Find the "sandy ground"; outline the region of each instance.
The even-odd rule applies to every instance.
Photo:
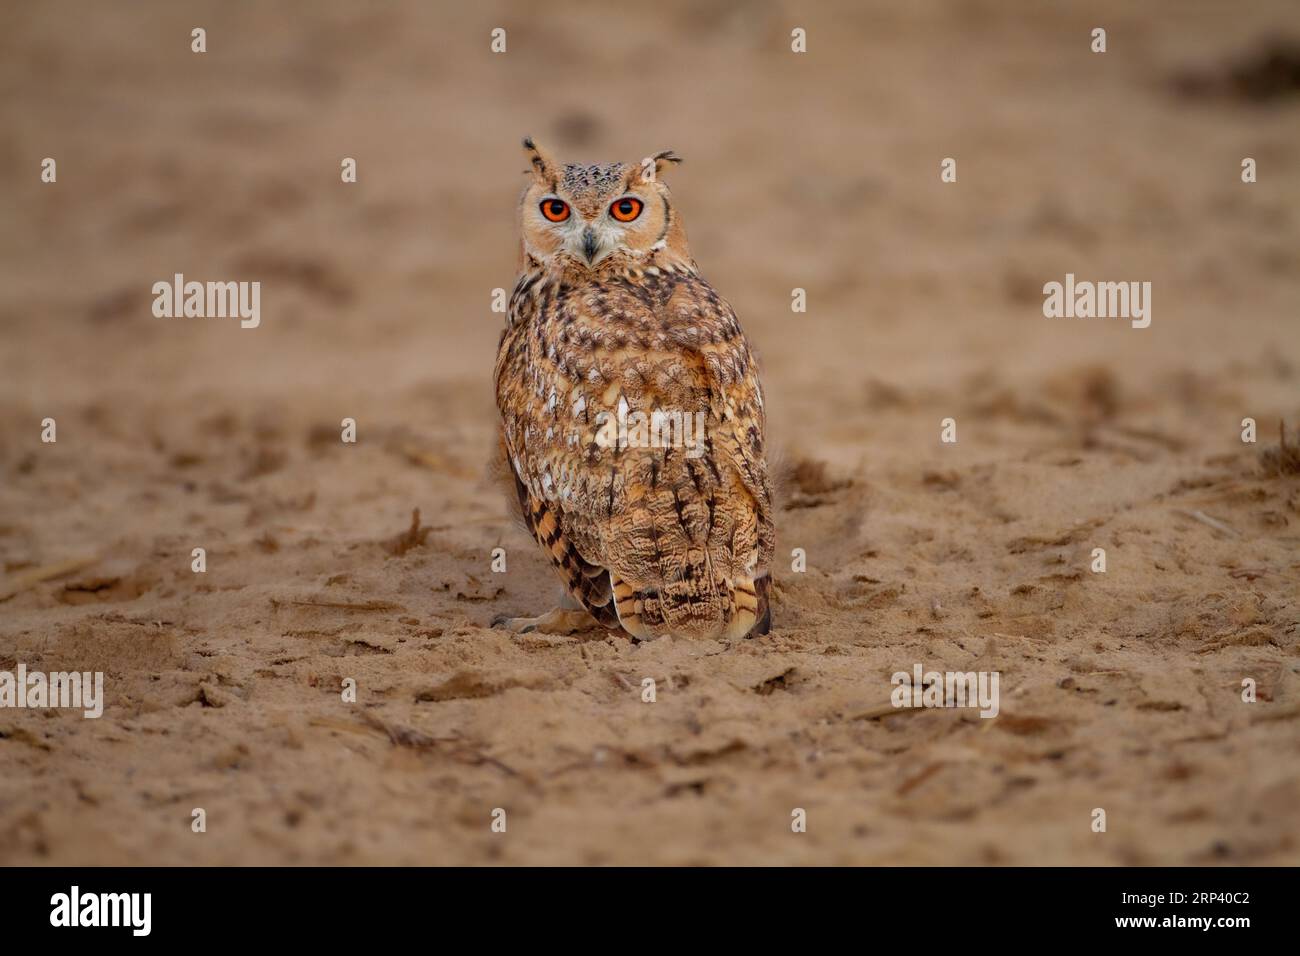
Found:
[[[429,4],[63,3],[6,6],[0,36],[0,603],[0,669],[103,670],[108,705],[98,721],[63,710],[0,710],[0,863],[1296,864],[1300,851],[1300,477],[1277,466],[1278,421],[1300,422],[1300,97],[1244,88],[1221,71],[1267,38],[1300,34],[1295,3],[981,3],[835,4],[545,4],[438,11]],[[491,289],[513,285],[520,137],[528,132],[570,159],[631,159],[668,147],[686,158],[671,179],[703,272],[735,306],[762,361],[781,495],[774,632],[737,644],[509,635],[487,627],[494,615],[538,613],[554,603],[555,581],[484,470],[495,438],[490,374],[502,317],[490,311]],[[152,317],[150,286],[174,275],[263,282],[262,324]],[[999,671],[1003,699],[996,720],[958,709],[888,712],[891,673],[925,669]],[[1043,318],[1041,285],[1065,277],[1152,282],[1152,324]],[[809,53],[789,53],[791,27],[808,29]],[[939,160],[958,158],[958,183],[939,183]],[[358,159],[359,183],[339,182],[341,157]],[[1108,53],[1089,52],[1089,30],[1108,28]],[[191,27],[208,29],[208,53],[189,52]],[[508,28],[507,54],[488,52],[494,26]],[[78,570],[36,581],[45,567],[79,559]],[[1239,181],[1242,156],[1258,160],[1259,182]],[[39,182],[43,157],[58,159],[57,184]],[[358,421],[356,445],[338,440],[343,417]],[[1259,421],[1259,443],[1240,441],[1245,416]],[[807,289],[808,313],[791,314],[793,287]],[[957,420],[958,443],[939,443],[944,417]],[[207,549],[207,573],[191,572],[192,548]],[[57,420],[57,443],[39,441],[44,417]],[[792,809],[807,811],[807,833],[791,832]],[[495,547],[507,549],[507,573],[490,570]],[[657,702],[641,702],[643,678],[657,680]],[[192,809],[206,810],[207,833],[191,832]]]

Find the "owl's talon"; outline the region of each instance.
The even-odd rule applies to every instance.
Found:
[[[597,624],[586,611],[558,608],[545,614],[535,617],[509,617],[505,615],[499,615],[493,619],[492,628],[500,627],[520,635],[534,633],[561,635],[567,635],[597,627]]]

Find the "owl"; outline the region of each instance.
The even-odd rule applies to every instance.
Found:
[[[667,635],[691,639],[734,639],[769,631],[770,564],[774,547],[771,488],[766,466],[764,404],[756,364],[735,313],[700,274],[690,252],[682,218],[661,175],[679,159],[669,150],[636,163],[560,164],[529,138],[523,143],[530,168],[519,206],[521,225],[520,274],[511,297],[495,365],[495,392],[501,418],[500,451],[511,477],[524,523],[560,575],[566,594],[559,608],[538,617],[497,619],[494,624],[519,632],[569,633],[597,623],[644,641]]]

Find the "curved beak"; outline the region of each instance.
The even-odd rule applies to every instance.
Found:
[[[589,264],[593,263],[599,248],[598,240],[594,231],[591,227],[587,227],[582,234],[582,247],[583,253]]]

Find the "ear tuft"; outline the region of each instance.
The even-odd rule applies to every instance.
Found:
[[[644,183],[657,180],[670,164],[676,164],[683,161],[671,150],[665,150],[643,158],[636,173]]]
[[[667,169],[669,164],[681,163],[681,157],[671,150],[662,150],[651,156],[646,156],[631,176],[641,176],[641,182],[654,182]]]
[[[538,181],[545,183],[554,179],[554,164],[548,153],[536,144],[531,136],[526,136],[522,142],[523,147],[531,165],[531,172]]]

